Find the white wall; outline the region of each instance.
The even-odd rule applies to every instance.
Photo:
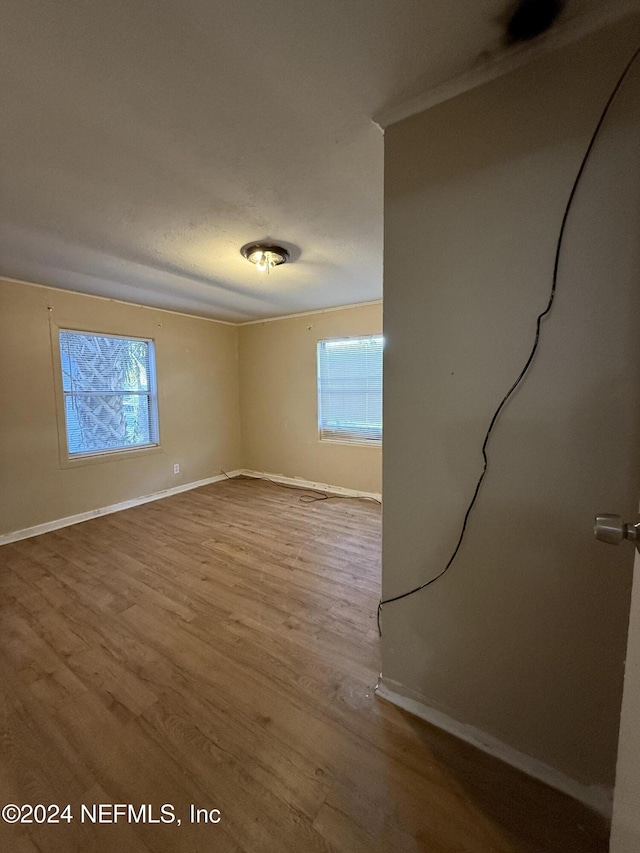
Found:
[[[490,469],[459,557],[449,573],[431,588],[383,609],[383,677],[396,688],[587,785],[613,786],[632,563],[630,550],[608,548],[592,539],[593,515],[601,511],[636,513],[640,478],[640,242],[637,235],[640,198],[640,63],[613,108],[580,187],[566,232],[555,307],[543,326],[541,347],[530,373],[507,407],[489,446]],[[532,343],[535,316],[546,304],[561,217],[579,164],[609,92],[640,39],[640,20],[634,18],[388,129],[385,138],[385,411],[383,595],[392,597],[439,573],[452,551],[482,463],[480,447],[492,413],[524,363]]]

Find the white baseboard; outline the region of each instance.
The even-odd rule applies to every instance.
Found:
[[[381,493],[361,491],[328,484],[310,481],[296,477],[294,478],[281,475],[243,469],[240,474],[251,478],[271,480],[284,485],[293,485],[301,488],[314,489],[338,495],[343,495],[347,497],[357,497],[370,498],[381,502],[382,498]]]
[[[579,801],[610,819],[612,812],[613,791],[602,786],[582,784],[552,767],[505,744],[496,738],[469,725],[461,723],[450,716],[426,704],[420,697],[403,695],[410,692],[392,680],[384,679],[381,674],[375,690],[376,695],[441,729],[471,744],[489,754]]]
[[[76,524],[103,515],[122,511],[149,502],[162,499],[179,493],[238,476],[244,476],[260,479],[269,479],[279,483],[321,490],[334,494],[357,497],[365,497],[381,500],[380,493],[365,492],[289,477],[244,469],[238,469],[231,472],[192,482],[97,509],[51,521],[9,533],[0,535],[0,546]]]
[[[96,517],[121,511],[149,502],[165,498],[186,491],[194,489],[232,477],[240,475],[243,471],[237,470],[226,475],[222,474],[181,485],[145,496],[135,498],[104,507],[37,525],[0,536],[0,545],[6,544],[39,535],[65,527],[74,525]]]

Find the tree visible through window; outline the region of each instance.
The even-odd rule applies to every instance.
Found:
[[[362,338],[354,338],[319,341],[317,347],[318,373],[318,420],[321,439],[380,444],[382,439],[382,364],[383,340],[382,335]]]
[[[152,341],[61,330],[59,336],[68,456],[86,455],[153,445],[158,442],[157,409]]]

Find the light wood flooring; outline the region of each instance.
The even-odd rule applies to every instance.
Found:
[[[607,850],[606,822],[567,798],[373,696],[380,665],[375,617],[380,573],[380,507],[361,500],[333,500],[303,505],[298,492],[260,481],[237,478],[0,548],[1,802],[70,805],[74,821],[55,825],[0,825],[0,850],[15,853],[27,851],[206,851],[210,853],[317,853],[368,853],[554,851],[584,853]],[[81,823],[81,804],[150,804],[156,820],[162,804],[172,804],[182,824]],[[189,805],[221,811],[219,824],[191,824]]]

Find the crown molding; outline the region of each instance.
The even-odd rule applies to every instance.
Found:
[[[365,302],[355,303],[325,308],[314,309],[302,312],[240,322],[236,325],[242,326],[246,326],[291,319],[319,314],[377,305],[382,304],[383,300],[379,299]]]

